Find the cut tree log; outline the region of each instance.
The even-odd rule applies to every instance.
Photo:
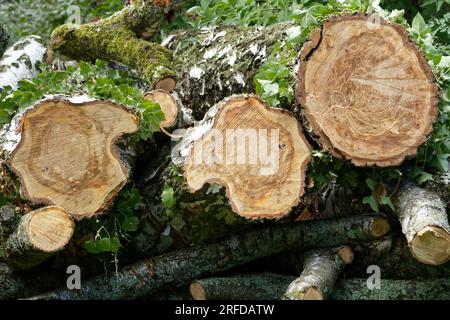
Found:
[[[345,271],[347,276],[351,278],[362,278],[372,274],[367,272],[369,266],[376,265],[380,267],[381,275],[384,279],[390,278],[395,279],[425,279],[446,277],[450,277],[450,261],[440,265],[431,265],[423,264],[413,257],[410,251],[406,240],[403,235],[396,234],[368,243],[353,245],[354,258],[353,262],[347,266]],[[279,254],[258,260],[246,266],[240,272],[250,273],[253,272],[268,272],[286,274],[299,274],[303,271],[304,257],[304,252],[297,250]]]
[[[151,101],[159,104],[162,111],[165,117],[164,121],[160,122],[160,127],[162,131],[171,130],[178,128],[182,128],[188,125],[192,125],[194,121],[191,115],[192,111],[190,109],[184,108],[176,94],[171,94],[164,90],[158,89],[145,93],[144,96],[147,99]]]
[[[296,26],[292,23],[282,23],[264,27],[223,26],[198,30],[183,31],[171,34],[162,41],[162,45],[174,50],[174,59],[173,68],[179,77],[175,90],[179,95],[184,105],[193,110],[193,115],[197,120],[201,120],[209,109],[214,105],[230,95],[246,93],[255,93],[255,87],[254,78],[266,58],[270,55],[278,43],[283,48],[288,37],[287,30]],[[292,88],[295,81],[292,76]],[[294,67],[294,58],[291,65]]]
[[[111,102],[91,99],[83,96],[71,98],[56,96],[44,100],[16,115],[11,123],[4,128],[0,135],[3,161],[3,193],[20,191],[21,197],[34,206],[45,205],[54,205],[62,207],[77,219],[81,219],[105,212],[117,194],[127,182],[130,168],[123,160],[127,158],[126,151],[117,149],[115,144],[124,133],[135,133],[139,128],[139,120],[131,110]]]
[[[51,206],[32,211],[22,216],[14,230],[9,236],[4,244],[2,244],[5,261],[10,265],[19,269],[27,269],[32,268],[41,263],[57,252],[61,251],[65,247],[72,237],[74,229],[74,223],[70,214],[60,207]]]
[[[416,186],[414,182],[406,181],[399,190],[397,205],[397,212],[402,226],[402,230],[406,237],[413,256],[423,263],[434,265],[442,264],[450,259],[450,227],[445,204],[438,195],[430,191]]]
[[[263,274],[253,274],[224,277],[208,278],[197,280],[191,283],[190,288],[191,297],[195,300],[280,300],[290,284],[296,279],[295,277],[268,273]]]
[[[402,280],[382,279],[381,289],[369,289],[366,278],[361,279],[353,278],[340,281],[332,293],[330,298],[333,300],[446,300],[450,299],[450,279],[446,278],[427,280]]]
[[[17,89],[19,81],[26,79],[31,79],[38,75],[40,64],[45,61],[45,55],[47,50],[42,43],[42,39],[37,36],[29,36],[22,39],[7,49],[0,61],[0,91],[8,86],[15,90]]]
[[[200,191],[206,183],[220,183],[226,187],[229,201],[234,212],[246,218],[256,219],[263,218],[279,218],[289,213],[299,202],[304,190],[306,167],[311,158],[311,149],[303,135],[296,119],[286,111],[267,107],[258,97],[241,95],[230,97],[213,107],[199,125],[187,131],[179,145],[174,148],[175,162],[183,164],[183,175],[187,182],[187,187],[190,192]]]
[[[152,87],[156,89],[162,89],[171,92],[176,83],[176,74],[170,70],[172,57],[172,52],[158,44],[139,39],[139,34],[149,27],[153,28],[160,23],[161,18],[166,11],[181,5],[183,1],[160,2],[160,1],[139,0],[128,6],[114,15],[99,21],[78,26],[69,24],[58,27],[52,34],[51,46],[53,50],[73,59],[93,61],[100,59],[121,63],[135,69],[142,74]],[[159,35],[158,26],[154,32]]]
[[[399,165],[408,156],[415,155],[419,146],[425,141],[431,132],[438,113],[439,90],[430,67],[423,55],[415,44],[409,40],[407,31],[400,25],[389,23],[380,18],[374,21],[373,17],[358,15],[344,15],[331,18],[325,22],[322,28],[313,32],[310,41],[305,44],[301,52],[298,91],[298,99],[301,105],[301,110],[308,123],[308,130],[318,137],[319,143],[336,157],[348,159],[358,166],[374,165],[383,166]]]
[[[84,281],[81,289],[73,291],[62,289],[30,298],[31,299],[60,299],[64,300],[81,299],[132,299],[144,295],[148,295],[165,288],[187,285],[193,280],[253,261],[261,257],[296,248],[326,247],[346,244],[351,245],[359,242],[370,241],[386,234],[390,228],[388,221],[380,217],[360,216],[333,220],[326,220],[308,221],[285,225],[280,225],[257,229],[240,234],[230,236],[225,240],[207,245],[195,246],[185,250],[175,251],[167,254],[142,261],[121,270],[116,274],[107,278],[100,276]]]
[[[9,34],[6,29],[5,25],[2,23],[0,23],[0,58],[2,57],[4,52],[8,45],[9,41]]]
[[[171,150],[163,149],[141,179],[142,192],[154,217],[163,225],[169,224],[188,245],[218,239],[239,228],[245,228],[250,225],[242,217],[255,219],[262,218],[279,218],[287,214],[300,202],[300,198],[304,192],[304,177],[307,163],[311,157],[311,151],[300,130],[297,120],[284,110],[267,108],[256,96],[232,96],[212,108],[205,118],[195,126],[184,131],[176,131],[181,139]]]
[[[367,288],[367,278],[346,278],[337,282],[335,287],[330,295],[330,300],[422,300],[437,299],[442,300],[449,299],[450,279],[446,278],[441,278],[429,280],[403,280],[383,279],[383,284],[381,288],[372,290]],[[260,299],[269,300],[279,300],[289,284],[295,277],[270,273],[268,274],[253,274],[230,277],[210,278],[195,281],[191,285],[191,291],[192,297],[196,300],[256,300]]]
[[[343,270],[345,266],[353,261],[353,253],[351,248],[347,247],[342,247],[334,250],[326,249],[312,250],[306,253],[302,272],[299,278],[295,279],[288,287],[283,296],[284,300],[323,300],[327,298],[333,290],[334,285],[339,275]]]

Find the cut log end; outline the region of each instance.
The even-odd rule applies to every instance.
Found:
[[[288,213],[299,201],[304,192],[304,184],[306,167],[311,157],[311,150],[299,127],[297,120],[286,111],[267,107],[262,101],[253,96],[235,96],[225,100],[220,104],[212,126],[201,138],[196,140],[191,149],[184,168],[188,187],[194,192],[199,190],[207,183],[217,182],[226,186],[228,198],[234,211],[244,217],[253,219],[266,218],[278,218]]]
[[[65,247],[72,237],[74,229],[74,223],[70,214],[60,207],[50,206],[35,211],[29,221],[27,228],[28,237],[35,248],[43,252],[52,253],[60,251],[61,249]]]
[[[201,285],[200,283],[193,281],[190,286],[190,291],[191,295],[194,300],[206,300],[206,293],[204,289]]]
[[[324,300],[324,298],[322,293],[318,288],[314,287],[309,287],[305,292],[303,298],[303,300]]]
[[[93,101],[76,104],[62,98],[45,100],[24,114],[21,123],[21,139],[8,160],[9,165],[19,178],[22,188],[23,197],[35,204],[55,205],[63,208],[79,219],[103,212],[128,179],[128,168],[120,161],[120,157],[115,147],[116,140],[124,133],[132,133],[138,131],[139,125],[137,117],[123,107],[110,102],[100,101]]]
[[[166,76],[159,80],[155,83],[154,88],[156,90],[163,90],[170,93],[171,92],[174,90],[177,84],[177,80],[172,76]]]
[[[377,218],[373,220],[370,230],[371,233],[374,238],[379,238],[387,234],[390,230],[390,226],[387,220],[382,218]]]
[[[422,54],[414,43],[409,40],[407,31],[398,25],[389,23],[380,18],[378,23],[371,17],[356,15],[346,15],[329,19],[324,25],[320,34],[316,32],[310,42],[306,43],[300,59],[300,81],[298,91],[302,109],[312,131],[318,138],[320,143],[336,157],[348,159],[358,166],[374,165],[383,166],[399,165],[408,156],[415,155],[419,146],[424,142],[432,130],[433,124],[437,117],[438,89],[431,70]],[[316,39],[320,35],[322,40]]]
[[[145,98],[160,105],[161,110],[166,118],[160,123],[160,128],[170,128],[176,125],[178,116],[178,109],[177,104],[175,100],[172,95],[170,95],[167,91],[163,90],[154,90],[149,92],[144,95]]]
[[[354,254],[353,249],[347,246],[342,246],[344,247],[337,248],[337,250],[336,250],[341,259],[343,260],[345,264],[350,264],[353,262],[354,256]]]
[[[426,226],[424,229],[420,230],[409,244],[412,254],[420,261],[426,264],[435,265],[439,265],[444,263],[450,259],[450,235],[448,231],[438,226]]]

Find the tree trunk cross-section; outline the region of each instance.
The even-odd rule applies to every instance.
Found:
[[[46,260],[51,255],[63,249],[72,237],[74,229],[74,223],[70,214],[60,207],[51,206],[32,211],[27,214],[22,216],[15,229],[4,244],[5,258],[8,263],[16,268],[23,269],[31,268]]]
[[[399,25],[389,23],[381,19],[376,23],[370,17],[358,15],[354,16],[345,15],[329,19],[320,30],[313,32],[311,39],[303,48],[300,59],[300,81],[298,89],[299,99],[305,116],[313,133],[318,136],[320,143],[336,157],[349,159],[357,166],[374,165],[383,166],[398,165],[408,156],[416,154],[418,146],[422,144],[430,133],[437,115],[438,89],[431,70],[419,49],[409,40],[407,31]]]
[[[22,197],[34,204],[50,204],[62,207],[78,219],[92,216],[103,211],[128,180],[129,170],[121,161],[114,144],[122,134],[136,132],[139,127],[139,119],[125,108],[110,102],[94,100],[78,103],[57,99],[48,99],[19,115],[18,130],[21,141],[13,147],[7,162],[9,166],[20,179]],[[16,132],[10,132],[13,136]]]
[[[268,108],[262,101],[253,96],[235,96],[225,100],[209,113],[215,113],[211,129],[207,130],[201,138],[195,141],[185,162],[184,173],[189,188],[193,191],[198,191],[207,183],[220,183],[226,186],[227,192],[233,211],[247,218],[277,218],[289,213],[292,208],[299,203],[300,199],[304,192],[304,184],[306,167],[311,157],[311,150],[303,135],[296,119],[287,112],[281,109]]]

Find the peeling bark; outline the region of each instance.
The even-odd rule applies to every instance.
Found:
[[[381,279],[381,289],[374,289],[370,290],[367,285],[367,278],[359,279],[345,279],[338,283],[330,298],[333,300],[446,300],[450,299],[450,279],[446,278],[427,280],[401,280]]]
[[[389,231],[389,225],[387,221],[379,217],[360,216],[330,221],[310,221],[287,225],[282,225],[256,229],[242,234],[232,235],[223,241],[207,245],[192,247],[188,249],[169,253],[161,256],[139,262],[121,270],[115,275],[111,276],[106,279],[102,276],[84,281],[81,289],[74,291],[63,289],[47,293],[29,299],[60,299],[64,300],[81,299],[131,299],[156,292],[162,289],[189,284],[192,280],[232,268],[255,260],[261,257],[296,248],[323,247],[369,241],[384,235]]]
[[[284,299],[289,300],[324,300],[329,296],[339,275],[342,271],[347,263],[351,263],[353,256],[349,260],[347,256],[340,257],[338,250],[324,249],[317,250],[312,250],[306,253],[302,272],[299,278],[295,279],[289,286],[283,296]]]
[[[43,46],[41,37],[35,36],[29,36],[22,39],[7,49],[0,61],[0,91],[8,86],[15,90],[17,89],[19,81],[26,79],[33,79],[39,72],[39,66],[45,60],[46,48]]]
[[[398,214],[402,227],[402,231],[405,235],[412,253],[418,260],[424,263],[434,265],[442,264],[450,259],[450,227],[446,210],[446,206],[439,196],[432,192],[418,187],[412,182],[405,182],[399,191],[397,204]]]
[[[254,77],[265,60],[271,53],[276,43],[282,44],[288,39],[285,31],[295,24],[283,23],[265,27],[250,27],[226,26],[174,33],[163,40],[162,45],[174,50],[174,69],[180,78],[175,89],[185,105],[193,110],[193,115],[197,120],[201,120],[210,108],[223,99],[233,94],[250,93],[255,93]]]

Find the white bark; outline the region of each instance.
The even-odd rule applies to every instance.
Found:
[[[36,36],[29,36],[17,42],[6,51],[3,57],[0,61],[0,90],[9,85],[15,91],[18,87],[19,81],[26,79],[31,79],[38,75],[39,71],[39,66],[43,61],[46,53],[46,49],[43,45],[40,37]]]

